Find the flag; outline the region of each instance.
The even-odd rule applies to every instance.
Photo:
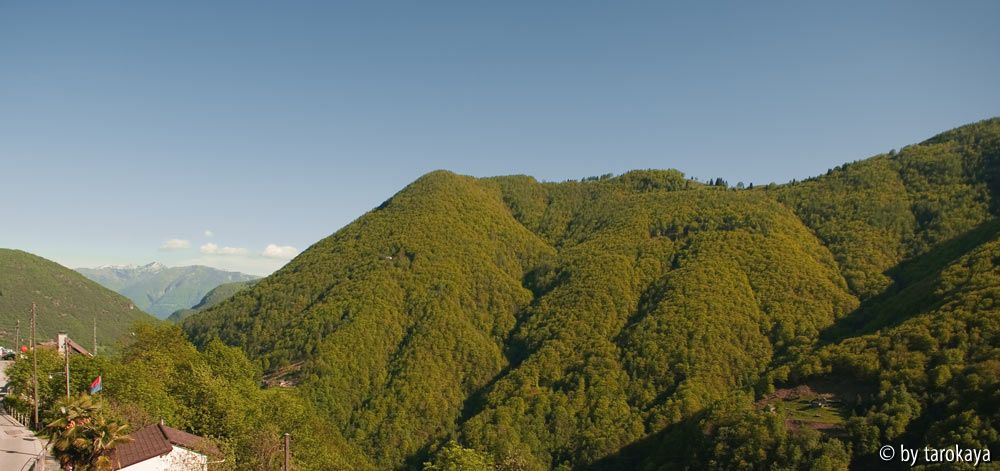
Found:
[[[100,375],[95,379],[93,381],[89,387],[89,393],[92,395],[102,390],[102,379]]]

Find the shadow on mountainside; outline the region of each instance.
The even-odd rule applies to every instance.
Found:
[[[881,294],[864,301],[858,309],[837,321],[820,334],[820,341],[825,344],[836,343],[849,337],[872,333],[883,328],[896,325],[920,313],[935,309],[940,303],[934,289],[939,283],[942,271],[953,262],[983,244],[1000,236],[1000,219],[991,219],[964,234],[942,243],[926,253],[906,260],[887,272],[893,280],[893,284]]]

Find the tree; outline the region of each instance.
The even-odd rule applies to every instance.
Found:
[[[473,449],[465,448],[453,441],[439,451],[434,462],[428,462],[424,463],[424,471],[481,471],[492,470],[494,466],[493,461],[491,457]]]
[[[76,398],[57,402],[52,412],[56,418],[46,425],[45,432],[51,442],[54,456],[58,459],[64,469],[71,469],[75,471],[101,471],[113,469],[109,454],[116,445],[132,440],[126,435],[127,425],[106,416],[103,403],[86,394],[82,394]]]
[[[3,400],[6,404],[24,414],[30,414],[33,407],[32,356],[37,354],[38,375],[39,409],[42,414],[46,413],[51,404],[64,395],[64,377],[60,375],[52,375],[53,372],[61,372],[63,368],[63,358],[54,350],[40,348],[33,352],[28,352],[18,356],[17,360],[6,369],[9,387],[9,395]],[[48,418],[44,416],[39,419],[43,422]]]

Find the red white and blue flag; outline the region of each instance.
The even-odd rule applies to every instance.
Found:
[[[89,391],[90,394],[94,394],[102,390],[102,379],[100,375],[90,384]]]

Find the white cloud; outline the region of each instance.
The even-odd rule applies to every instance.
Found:
[[[225,246],[221,247],[213,243],[206,243],[200,247],[201,253],[211,255],[244,255],[247,253],[247,249],[243,248],[227,247]]]
[[[204,236],[209,238],[214,236],[214,234],[212,230],[206,229],[204,232]]]
[[[294,257],[298,254],[298,250],[291,246],[279,246],[275,244],[269,244],[261,254],[264,257],[280,259],[290,259]]]
[[[158,249],[161,251],[174,251],[186,249],[190,248],[190,241],[182,239],[169,239]]]

